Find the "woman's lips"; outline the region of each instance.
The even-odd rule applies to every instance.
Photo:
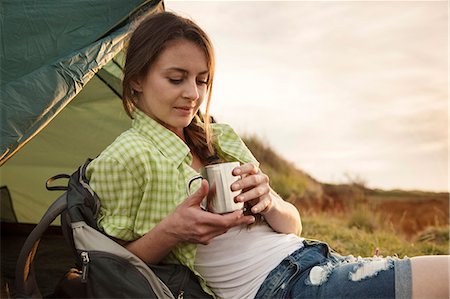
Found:
[[[195,107],[175,107],[176,110],[180,112],[185,114],[189,114],[193,112],[194,108]]]

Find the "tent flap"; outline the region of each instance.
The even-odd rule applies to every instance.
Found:
[[[46,0],[34,1],[26,0],[0,1],[0,99],[0,186],[9,191],[7,197],[2,190],[1,205],[11,203],[15,213],[1,218],[12,220],[17,219],[17,223],[37,223],[42,214],[59,194],[45,190],[45,183],[48,178],[61,173],[70,174],[89,157],[94,158],[123,131],[130,126],[131,121],[124,111],[121,101],[121,82],[125,57],[124,48],[134,21],[151,13],[164,10],[164,2],[160,0],[109,0],[105,1],[89,0],[58,1]]]
[[[25,27],[23,35],[28,36],[36,31],[35,25],[42,29],[41,36],[42,40],[34,42],[34,38],[24,42],[14,38],[14,31],[7,33],[10,23],[20,17],[13,13],[21,5],[4,4],[8,9],[2,9],[3,24],[8,24],[1,33],[5,33],[7,37],[2,37],[2,42],[8,45],[1,53],[1,77],[0,106],[2,113],[0,122],[1,126],[0,165],[4,163],[42,129],[81,91],[83,87],[92,77],[96,73],[119,53],[123,48],[130,31],[130,24],[133,20],[132,13],[143,15],[142,11],[150,11],[163,6],[161,1],[140,1],[80,1],[78,8],[81,4],[91,4],[98,8],[97,13],[89,12],[93,19],[71,17],[66,25],[66,20],[53,16],[48,12],[44,12],[38,9],[32,10],[33,14],[38,14],[37,21],[33,19],[29,23],[30,27]],[[11,54],[12,49],[25,53],[35,51],[40,55],[38,60],[44,64],[39,67],[34,66],[35,62],[21,62],[30,72],[23,75],[23,69],[14,72],[19,53]],[[75,39],[66,42],[58,40],[62,31]],[[120,91],[117,81],[110,78],[111,86],[116,92]],[[83,8],[71,11],[79,15],[86,12]],[[106,73],[120,76],[120,70],[112,70]],[[71,50],[70,45],[75,47],[88,43],[81,49],[76,48]],[[103,35],[101,31],[110,33],[100,39],[97,37]],[[61,4],[60,10],[65,10],[65,2]],[[55,57],[69,51],[69,53],[56,59]],[[35,54],[26,56],[26,58],[35,58]],[[23,9],[28,11],[29,7],[24,4]],[[122,27],[113,28],[118,22]],[[121,8],[114,9],[120,2]],[[92,20],[98,20],[98,24],[94,24]],[[103,78],[109,76],[104,72]],[[31,45],[25,48],[22,44]],[[47,62],[54,58],[53,62]],[[16,1],[27,3],[27,1]],[[78,27],[70,22],[76,23]]]
[[[7,117],[1,119],[2,146],[0,150],[4,152],[9,149],[8,155],[2,159],[5,161],[27,140],[36,134],[72,99],[78,94],[86,83],[91,79],[94,74],[122,49],[128,32],[128,26],[113,35],[105,38],[69,57],[65,57],[53,64],[44,66],[30,74],[8,84],[2,88],[0,95],[1,99],[14,99],[15,105],[9,105],[9,101],[2,101],[2,108],[7,112]]]

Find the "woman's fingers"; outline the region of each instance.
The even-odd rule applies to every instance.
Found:
[[[272,203],[272,198],[268,195],[264,195],[266,196],[261,197],[259,202],[251,208],[252,213],[255,214],[263,212],[270,207]]]
[[[260,172],[258,174],[250,175],[242,178],[238,180],[231,185],[231,190],[234,191],[245,189],[264,184],[269,186],[269,180],[268,176]]]
[[[231,185],[231,190],[234,191],[242,190],[242,193],[235,197],[235,202],[250,202],[255,205],[251,209],[253,214],[259,213],[267,208],[271,203],[271,198],[269,195],[270,192],[269,177],[260,171],[258,167],[250,163],[247,163],[236,168],[232,171],[234,175],[239,175],[242,177]]]
[[[210,226],[213,227],[228,229],[235,226],[249,224],[253,223],[255,219],[253,216],[247,216],[243,215],[243,210],[238,210],[231,213],[223,214],[217,214],[206,212],[204,213],[208,213],[208,216],[204,218],[204,223]]]
[[[221,235],[226,232],[231,228],[235,226],[246,225],[253,223],[255,220],[255,216],[244,216],[240,210],[234,212],[223,215],[215,214],[207,212],[203,212],[205,216],[201,221],[202,223],[198,225],[198,228],[196,236],[196,242],[207,245],[214,237]]]
[[[255,221],[255,217],[251,216],[244,216],[242,210],[237,211],[223,215],[206,212],[200,208],[200,204],[203,199],[208,193],[208,184],[206,180],[202,180],[201,188],[196,192],[190,196],[178,206],[172,215],[171,233],[180,240],[195,243],[207,244],[215,237],[224,233],[230,228],[235,226],[251,224]]]
[[[232,174],[236,176],[241,175],[253,174],[257,174],[259,172],[259,168],[253,164],[251,163],[246,163],[244,164],[239,166],[233,169]]]
[[[263,184],[261,185],[254,187],[256,188],[249,189],[245,192],[243,192],[237,196],[236,195],[235,201],[238,202],[244,202],[259,198],[263,196],[268,194],[270,192],[270,188],[268,184]]]

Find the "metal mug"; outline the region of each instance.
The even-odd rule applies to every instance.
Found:
[[[222,214],[231,212],[242,209],[244,206],[243,202],[235,203],[234,198],[241,193],[241,190],[235,191],[231,191],[231,185],[236,181],[240,179],[240,176],[233,176],[232,170],[241,164],[238,162],[228,162],[224,163],[214,164],[206,166],[201,172],[202,174],[195,176],[188,181],[187,190],[188,195],[190,195],[190,187],[193,182],[198,179],[206,179],[209,184],[209,193],[207,197],[202,200],[201,207],[213,213]]]

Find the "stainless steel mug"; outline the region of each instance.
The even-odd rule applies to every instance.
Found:
[[[226,162],[228,163],[223,163],[208,165],[202,170],[201,175],[195,176],[188,181],[187,188],[188,195],[190,195],[190,186],[195,180],[205,178],[209,184],[209,194],[202,202],[201,206],[208,211],[219,214],[229,213],[241,209],[245,206],[242,202],[238,203],[234,203],[234,198],[241,193],[241,190],[235,191],[231,191],[231,185],[241,177],[239,176],[233,176],[232,170],[241,164],[238,162]]]

